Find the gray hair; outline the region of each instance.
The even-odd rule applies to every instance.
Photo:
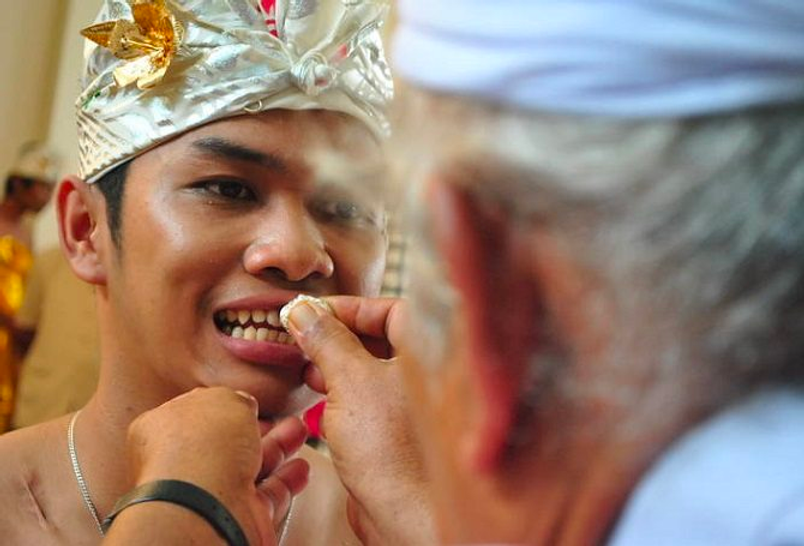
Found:
[[[666,332],[651,373],[657,378],[698,376],[709,384],[716,379],[723,388],[706,394],[715,404],[763,385],[804,379],[804,105],[799,104],[706,117],[682,119],[629,120],[556,115],[510,109],[467,99],[405,89],[401,100],[404,116],[394,144],[410,167],[401,177],[408,185],[431,173],[461,173],[447,178],[469,185],[478,197],[503,205],[517,221],[537,220],[562,238],[577,258],[606,283],[617,302],[618,316],[599,320],[618,320],[617,335],[648,337]],[[432,321],[421,329],[435,333],[445,322],[456,297],[444,282],[432,248],[425,245],[412,253],[414,308],[424,306]],[[421,215],[413,214],[419,240],[426,239],[426,226]],[[675,395],[686,386],[675,384]]]

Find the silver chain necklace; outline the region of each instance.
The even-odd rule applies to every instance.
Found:
[[[104,536],[102,525],[97,509],[91,498],[90,494],[79,463],[77,452],[75,445],[74,432],[75,424],[80,412],[80,410],[73,415],[68,427],[68,448],[72,465],[73,472],[85,505],[93,519],[101,536]]]
[[[278,546],[282,546],[287,535],[293,511],[295,497],[291,497],[291,500],[288,508],[288,512],[283,520],[278,542]]]
[[[85,505],[96,525],[100,536],[104,536],[102,525],[97,508],[93,502],[79,463],[77,452],[75,444],[74,433],[75,424],[80,413],[79,409],[70,420],[67,433],[68,449],[72,465],[73,472]],[[283,521],[279,537],[278,546],[282,546],[287,535],[293,511],[295,497],[292,497],[289,505],[288,512]]]

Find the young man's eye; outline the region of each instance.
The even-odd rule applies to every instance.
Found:
[[[207,191],[228,199],[239,200],[252,200],[256,198],[253,191],[244,184],[240,182],[232,180],[215,180],[206,182],[201,186]]]

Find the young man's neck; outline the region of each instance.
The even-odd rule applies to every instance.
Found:
[[[83,474],[89,488],[92,500],[102,518],[111,511],[116,500],[130,489],[132,485],[126,448],[126,440],[129,425],[141,414],[166,401],[149,396],[139,396],[137,392],[143,390],[119,380],[108,381],[102,373],[97,391],[78,417],[75,426],[75,446]]]
[[[82,410],[76,421],[74,432],[76,453],[84,479],[87,484],[92,501],[95,505],[101,518],[110,513],[116,500],[130,488],[128,474],[128,463],[125,446],[128,425],[137,416],[129,416],[128,412],[109,407],[96,395]]]

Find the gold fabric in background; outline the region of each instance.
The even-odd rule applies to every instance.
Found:
[[[14,429],[29,426],[75,411],[85,405],[96,388],[99,371],[99,342],[93,287],[77,278],[57,246],[38,255],[29,275],[23,303],[16,316],[17,327],[36,331],[36,335],[23,362],[18,384],[13,422]]]
[[[0,237],[0,312],[4,323],[10,323],[22,303],[25,285],[25,279],[34,259],[29,249],[10,235]],[[14,397],[17,377],[17,360],[14,350],[12,332],[7,325],[0,324],[0,434],[8,429],[14,406]]]

